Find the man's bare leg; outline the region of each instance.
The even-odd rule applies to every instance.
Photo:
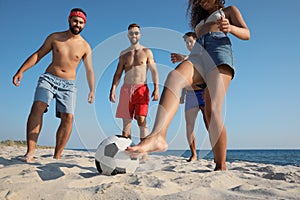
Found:
[[[47,107],[47,104],[39,101],[37,101],[33,103],[30,114],[29,115],[27,123],[27,131],[26,135],[27,141],[27,151],[23,158],[22,157],[22,161],[26,162],[30,162],[34,160],[34,154],[38,137],[42,127],[43,115],[43,114]]]
[[[140,141],[143,141],[149,134],[149,130],[146,123],[146,118],[145,116],[137,115],[135,118],[137,121],[140,131]],[[147,152],[146,154],[145,152],[142,156],[142,157],[140,161],[142,161],[142,162],[147,160],[148,156]]]
[[[186,111],[185,110],[186,128],[186,134],[187,138],[190,148],[191,152],[191,156],[187,161],[189,162],[197,160],[196,143],[196,141],[194,131],[195,123],[199,110],[199,108],[197,107]],[[195,98],[197,98],[196,96]]]
[[[191,155],[189,159],[187,159],[187,162],[189,162],[197,160],[196,144],[195,138],[193,139],[195,140],[192,140],[189,146],[191,151]]]
[[[154,152],[159,151],[165,151],[168,146],[166,139],[166,135],[167,129],[176,112],[178,108],[180,96],[181,89],[189,85],[193,82],[194,74],[194,69],[192,63],[185,61],[179,65],[176,69],[169,73],[168,77],[165,83],[165,85],[159,104],[153,129],[151,134],[144,139],[141,143],[136,146],[127,148],[127,151],[134,153]]]
[[[74,118],[72,114],[64,113],[60,113],[61,118],[61,122],[56,134],[56,145],[54,154],[53,158],[56,159],[60,159],[61,157],[61,155],[69,139],[72,129],[73,122],[73,118]]]
[[[129,138],[131,138],[131,131],[132,123],[132,119],[129,119],[123,118],[123,125],[122,136]]]

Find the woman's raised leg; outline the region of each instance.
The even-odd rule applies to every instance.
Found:
[[[193,83],[195,75],[195,70],[191,62],[187,61],[184,61],[176,67],[176,69],[170,72],[165,82],[164,89],[162,93],[157,112],[155,120],[154,126],[150,135],[146,137],[143,141],[137,145],[132,147],[128,147],[127,151],[131,152],[140,153],[148,152],[165,151],[168,146],[166,138],[167,129],[175,114],[178,108],[180,96],[181,89]]]

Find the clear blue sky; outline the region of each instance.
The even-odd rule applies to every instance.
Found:
[[[125,49],[129,44],[126,34],[127,26],[134,21],[142,26],[142,36],[141,43],[153,50],[160,76],[160,83],[163,84],[167,73],[176,66],[169,61],[169,55],[171,51],[187,53],[181,37],[185,32],[190,31],[185,13],[187,0],[156,0],[146,1],[142,0],[120,1],[63,1],[59,0],[45,1],[35,0],[23,1],[9,0],[11,1],[0,0],[0,19],[2,19],[0,43],[0,88],[1,104],[0,124],[0,140],[25,140],[25,131],[27,118],[31,107],[35,88],[39,75],[44,72],[51,59],[51,53],[47,56],[34,67],[25,73],[20,87],[13,86],[12,77],[24,60],[41,46],[48,34],[68,29],[67,18],[70,10],[75,7],[82,7],[87,13],[87,24],[81,35],[90,43],[94,53],[93,60],[97,79],[96,102],[92,105],[87,104],[87,95],[88,89],[82,65],[79,66],[77,83],[78,87],[78,98],[73,131],[67,147],[72,148],[96,148],[103,138],[110,135],[121,133],[121,120],[114,117],[116,104],[111,104],[108,100],[108,96],[113,74],[115,70],[120,50]],[[260,0],[248,1],[228,0],[226,5],[236,5],[240,10],[251,31],[251,41],[238,40],[231,36],[234,50],[237,70],[236,75],[230,86],[226,101],[224,117],[228,133],[228,149],[257,149],[300,148],[300,117],[299,60],[300,33],[299,12],[300,2],[296,0],[289,0],[280,3],[269,0],[259,1]],[[185,137],[185,127],[183,106],[180,106],[177,114],[170,127],[167,138],[171,149],[188,149]],[[38,144],[43,145],[55,145],[55,134],[59,122],[54,113],[55,105],[53,101],[48,112],[44,117],[44,124]],[[204,130],[200,113],[196,127],[198,148],[209,148],[207,134]],[[148,121],[151,130],[158,102],[151,102]],[[138,136],[136,125],[133,129],[133,136]]]

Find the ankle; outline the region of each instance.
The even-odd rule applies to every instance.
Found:
[[[214,171],[221,171],[226,170],[226,163],[216,163],[216,165]]]

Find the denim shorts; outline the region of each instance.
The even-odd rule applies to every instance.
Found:
[[[45,73],[40,76],[39,79],[36,89],[34,99],[34,101],[40,101],[46,103],[48,106],[52,100],[56,98],[56,117],[60,117],[60,113],[67,113],[74,114],[75,110],[76,100],[76,93],[77,89],[75,84],[75,80],[66,80],[59,77],[53,75],[49,73]]]
[[[205,106],[205,102],[203,98],[203,94],[204,90],[196,90],[198,91],[191,90],[187,90],[185,101],[185,111],[198,107],[199,108]]]
[[[232,79],[235,72],[233,55],[231,42],[229,38],[225,33],[221,32],[210,32],[205,34],[198,38],[190,54],[188,59],[194,66],[205,80],[209,72],[210,72],[216,67],[220,65],[225,65],[229,66],[232,70]]]

